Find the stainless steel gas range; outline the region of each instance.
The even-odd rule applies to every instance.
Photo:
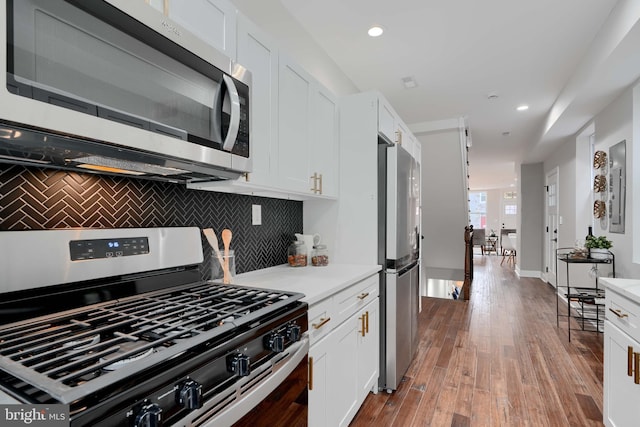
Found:
[[[8,399],[24,404],[68,404],[71,426],[80,426],[241,425],[277,424],[277,417],[296,415],[306,422],[307,374],[307,305],[300,300],[304,295],[201,281],[198,266],[203,259],[199,228],[81,229],[0,232],[0,270],[3,276],[0,300],[0,392]],[[288,403],[277,390],[283,385],[287,388]]]

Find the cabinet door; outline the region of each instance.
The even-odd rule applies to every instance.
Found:
[[[330,395],[328,399],[328,405],[331,415],[329,426],[347,426],[358,410],[358,358],[357,353],[358,335],[362,329],[358,316],[354,315],[330,334],[336,338],[331,348],[330,363]]]
[[[271,186],[275,184],[277,168],[278,114],[278,50],[276,44],[254,24],[242,15],[238,15],[237,54],[238,62],[252,72],[251,123],[251,151],[253,166],[253,170],[248,177],[248,181],[252,183],[267,186]]]
[[[218,49],[231,59],[235,59],[236,51],[236,43],[235,39],[236,27],[236,10],[232,3],[227,0],[170,0],[169,5],[168,16],[173,20],[202,39],[210,45]]]
[[[396,118],[394,110],[392,108],[384,99],[380,98],[378,101],[378,132],[383,135],[387,138],[389,142],[395,142]]]
[[[611,427],[626,427],[637,426],[640,419],[640,384],[635,384],[633,376],[628,376],[628,348],[632,347],[632,352],[640,353],[640,343],[632,339],[608,321],[605,321],[604,332],[605,347],[604,360],[604,424]],[[640,368],[632,363],[632,367]]]
[[[365,332],[364,337],[361,332],[358,336],[358,372],[359,402],[363,402],[370,390],[377,386],[379,374],[379,299],[377,297],[360,312],[358,317],[365,316]]]
[[[279,61],[279,113],[278,174],[280,187],[293,191],[310,193],[310,176],[309,153],[310,137],[311,89],[313,78],[287,56],[281,54]]]
[[[329,335],[323,339],[311,345],[309,352],[309,378],[308,401],[308,425],[311,427],[325,427],[331,425],[330,420],[331,409],[328,404],[330,397],[331,389],[328,382],[329,376],[329,352],[333,347],[332,343],[333,336]]]
[[[319,84],[315,84],[312,95],[313,113],[310,117],[311,121],[312,137],[310,149],[310,169],[311,175],[317,174],[321,176],[316,185],[319,194],[327,196],[338,196],[338,176],[339,172],[338,151],[338,117],[337,102],[333,94]]]

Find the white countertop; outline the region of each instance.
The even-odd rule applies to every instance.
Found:
[[[624,296],[639,304],[640,304],[640,279],[607,278],[602,277],[598,279],[606,288],[611,290]]]
[[[373,265],[330,264],[326,266],[291,267],[287,264],[277,266],[245,273],[237,275],[234,279],[234,284],[269,289],[301,293],[305,295],[304,301],[311,305],[316,303],[376,273],[381,270],[381,266]]]

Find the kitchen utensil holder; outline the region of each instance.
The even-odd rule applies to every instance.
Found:
[[[214,254],[211,259],[211,279],[217,282],[223,282],[224,272],[223,265],[221,265],[218,257]],[[236,273],[235,258],[235,254],[234,250],[229,250],[229,254],[228,258],[229,264],[229,271],[230,283],[233,283]],[[221,249],[221,256],[223,264],[225,258]]]

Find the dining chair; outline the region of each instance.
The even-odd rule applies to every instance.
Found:
[[[507,264],[511,264],[515,267],[516,255],[517,233],[509,233],[505,239],[503,239],[502,246],[502,255],[501,266],[506,258]]]

